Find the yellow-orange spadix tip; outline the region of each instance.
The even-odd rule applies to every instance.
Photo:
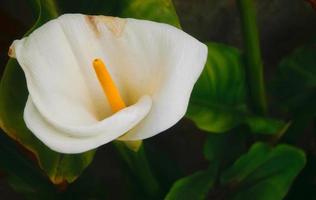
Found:
[[[98,58],[97,58],[93,60],[93,66],[99,81],[104,93],[108,100],[110,105],[113,112],[116,112],[126,107],[125,103],[121,97],[119,91],[116,86],[111,76],[102,60]]]

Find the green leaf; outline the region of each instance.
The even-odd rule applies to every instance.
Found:
[[[121,0],[120,3],[122,9],[119,13],[118,15],[122,17],[130,17],[149,20],[166,23],[178,27],[180,27],[180,23],[174,7],[172,1],[173,0],[146,0],[146,3],[142,0]]]
[[[312,110],[309,111],[313,113],[313,116],[316,116],[316,109],[313,109],[314,104],[313,104],[316,100],[316,41],[315,41],[304,47],[298,49],[288,56],[283,59],[280,63],[278,67],[278,73],[275,81],[272,88],[275,96],[278,97],[279,103],[282,108],[287,111],[295,115],[297,111],[298,112],[302,109],[309,106]]]
[[[221,179],[221,183],[229,187],[234,192],[230,199],[239,200],[280,200],[284,198],[288,191],[293,181],[305,165],[306,161],[304,152],[294,147],[285,144],[279,145],[274,148],[260,142],[253,145],[247,153],[239,158],[233,165],[222,174]]]
[[[280,135],[287,130],[290,124],[291,123],[286,123],[283,121],[275,119],[262,117],[253,116],[249,116],[245,118],[245,122],[249,127],[252,133],[259,133],[269,135]]]
[[[193,174],[189,176],[180,179],[175,182],[165,198],[165,200],[202,200],[206,199],[208,193],[215,183],[216,177],[217,169],[216,165],[209,168],[209,169],[201,171],[196,172]]]
[[[225,132],[233,128],[242,123],[247,124],[253,133],[276,134],[283,129],[286,124],[284,122],[252,115],[249,111],[246,104],[246,86],[244,70],[241,54],[237,49],[226,45],[214,43],[207,43],[208,49],[208,59],[206,65],[202,74],[194,88],[191,98],[188,111],[186,116],[195,122],[196,125],[201,129],[209,132],[220,133]]]
[[[206,65],[202,74],[195,86],[192,94],[188,111],[187,116],[195,122],[197,126],[203,130],[219,133],[227,131],[243,121],[242,113],[246,112],[246,105],[245,101],[246,95],[246,88],[244,70],[242,65],[241,54],[237,49],[221,44],[211,43],[207,43],[208,49],[208,59]]]
[[[310,124],[316,115],[316,109],[315,105],[316,99],[316,41],[314,41],[309,44],[296,50],[281,61],[278,67],[278,72],[275,81],[271,84],[271,88],[277,102],[276,104],[289,114],[291,118],[291,124],[285,135],[286,142],[297,143],[299,137],[302,137],[301,131]]]
[[[137,175],[134,180],[134,184],[135,182],[137,184],[132,187],[138,186],[142,187],[143,192],[144,191],[146,196],[151,199],[156,197],[160,195],[161,189],[159,184],[155,176],[147,159],[147,156],[144,147],[144,145],[140,146],[140,149],[136,152],[132,150],[123,143],[125,142],[116,141],[113,143],[121,157],[123,161],[127,164],[128,168],[128,169],[133,175]]]

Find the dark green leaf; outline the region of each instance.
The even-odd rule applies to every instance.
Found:
[[[282,200],[287,193],[293,181],[305,164],[306,160],[304,152],[298,149],[288,145],[279,145],[273,148],[263,143],[256,143],[250,148],[249,152],[239,158],[233,165],[222,174],[221,183],[228,186],[234,192],[230,199],[247,200]]]
[[[182,178],[175,182],[164,200],[202,200],[206,199],[207,195],[209,191],[213,186],[215,182],[216,178],[217,166],[213,166],[206,170],[200,171],[199,171],[189,176]]]
[[[191,98],[189,108],[187,113],[187,117],[193,120],[198,127],[203,130],[216,133],[221,133],[229,130],[242,123],[246,123],[254,133],[275,134],[284,128],[285,123],[280,121],[254,116],[249,112],[246,103],[246,87],[243,62],[240,52],[236,49],[222,44],[208,43],[208,58],[207,63],[201,76],[195,86]]]
[[[297,143],[298,137],[302,137],[302,130],[309,125],[316,115],[316,108],[315,104],[316,100],[316,41],[314,41],[309,44],[296,50],[280,62],[276,79],[271,85],[273,94],[275,95],[278,107],[279,106],[291,116],[291,124],[288,131],[286,132],[285,137],[286,141],[293,143]]]
[[[244,73],[244,69],[242,65],[241,56],[240,52],[236,49],[225,45],[212,43],[208,43],[208,58],[207,63],[201,76],[195,86],[193,91],[187,116],[194,121],[199,128],[212,132],[224,132],[232,128],[243,121],[242,115],[246,110],[245,97],[246,89]]]
[[[278,73],[276,77],[277,78],[273,85],[273,90],[276,97],[278,97],[279,103],[281,107],[293,114],[300,111],[303,108],[307,106],[312,108],[313,104],[312,102],[316,102],[316,42],[312,42],[312,43],[304,47],[298,49],[293,53],[282,60],[278,67]],[[316,110],[313,108],[313,115],[316,116]]]
[[[281,135],[283,131],[284,132],[286,131],[290,124],[291,123],[286,123],[283,121],[270,118],[261,117],[253,116],[248,116],[247,118],[246,116],[245,122],[249,127],[252,133],[258,133],[270,135],[278,134]]]
[[[112,144],[114,144],[123,161],[127,164],[128,168],[131,172],[133,175],[137,175],[135,178],[135,182],[136,182],[138,187],[139,186],[143,188],[141,189],[147,194],[144,194],[150,198],[154,198],[158,196],[161,191],[160,192],[161,189],[159,184],[148,162],[146,153],[144,149],[144,145],[140,146],[140,149],[136,152],[127,147],[124,143],[119,141],[116,141]]]
[[[181,27],[180,26],[179,20],[172,2],[172,0],[146,0],[146,3],[142,0],[121,0],[120,2],[121,8],[120,13],[119,11],[118,16],[125,17],[130,17],[134,18],[150,20],[160,22],[167,23],[177,27]]]

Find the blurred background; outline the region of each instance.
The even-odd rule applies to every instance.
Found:
[[[267,81],[272,80],[277,65],[280,59],[284,56],[288,54],[294,49],[307,42],[316,34],[316,13],[306,1],[302,0],[257,0],[258,20],[259,25],[262,49],[262,54],[265,67],[265,76]],[[176,9],[180,19],[183,30],[197,38],[203,42],[212,41],[225,43],[234,46],[242,48],[241,34],[239,17],[234,0],[173,0]],[[183,118],[177,125],[161,134],[147,140],[148,147],[153,154],[157,151],[161,152],[169,157],[173,160],[183,174],[187,175],[199,169],[203,169],[207,166],[207,162],[203,159],[202,151],[205,134],[197,129],[189,120]],[[7,52],[9,46],[14,39],[21,38],[24,34],[34,22],[34,18],[29,8],[26,0],[0,0],[0,73],[1,75],[8,59]],[[117,199],[124,199],[124,194],[117,191],[123,184],[125,174],[120,170],[121,162],[117,157],[115,152],[111,145],[106,145],[99,149],[93,162],[79,179],[83,180],[87,177],[93,177],[91,184],[102,185],[110,197]],[[0,199],[24,199],[17,194],[7,185],[4,174],[0,172]],[[304,149],[315,149],[315,141],[308,141],[304,143]],[[288,196],[294,196],[287,199],[295,199],[295,187],[293,187]],[[312,180],[316,190],[316,179]],[[279,114],[275,111],[275,115]]]

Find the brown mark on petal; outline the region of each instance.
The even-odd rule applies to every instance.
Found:
[[[90,27],[93,32],[98,36],[100,35],[100,33],[95,22],[94,17],[94,16],[87,15],[86,18],[85,17],[87,23]]]
[[[125,24],[126,24],[126,20],[121,18],[108,16],[86,16],[86,19],[88,23],[93,31],[97,36],[100,36],[100,32],[98,28],[97,24],[102,23],[104,23],[114,36],[119,37],[121,36],[124,30]]]
[[[8,54],[8,56],[12,58],[15,58],[16,57],[14,49],[12,45],[9,47]]]

